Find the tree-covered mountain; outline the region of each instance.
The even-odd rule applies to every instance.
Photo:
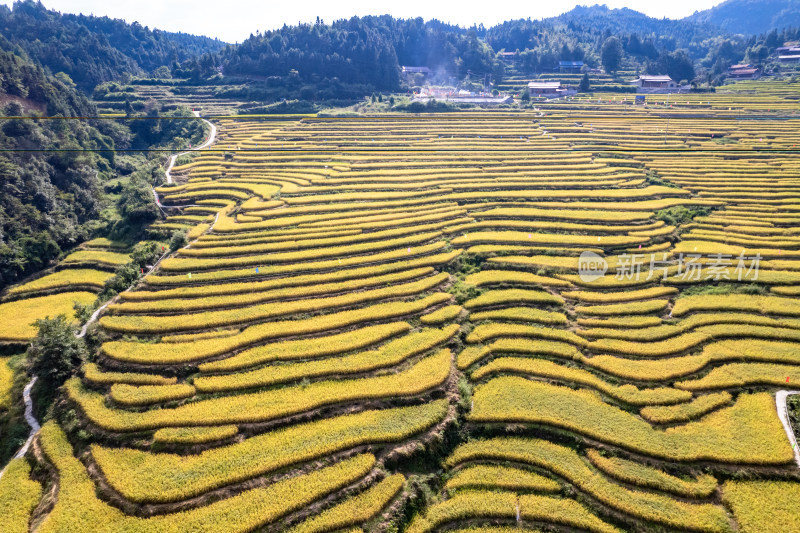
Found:
[[[113,148],[113,140],[99,131],[91,121],[67,120],[31,120],[31,116],[90,116],[95,114],[94,107],[67,79],[50,75],[29,60],[6,50],[0,51],[0,144],[5,149],[0,155],[0,286],[43,267],[64,249],[87,237],[98,214],[101,176],[112,171],[113,153],[90,151]]]
[[[397,19],[390,16],[355,17],[326,24],[318,20],[315,24],[303,24],[252,35],[241,44],[186,61],[172,71],[176,76],[199,80],[222,75],[253,80],[251,85],[229,93],[231,97],[256,100],[353,98],[377,91],[393,91],[400,88],[400,65],[425,66],[445,77],[463,79],[468,75],[480,79],[489,74],[495,82],[502,80],[507,64],[497,56],[500,51],[521,53],[514,71],[524,74],[551,72],[563,60],[582,60],[591,66],[601,66],[601,51],[611,36],[618,38],[624,55],[623,63],[628,69],[676,75],[680,80],[693,78],[695,66],[711,67],[724,54],[723,65],[734,56],[745,57],[745,38],[730,36],[708,24],[683,20],[655,19],[629,9],[610,9],[605,6],[576,7],[561,16],[540,20],[523,19],[508,21],[487,29],[482,26],[466,28],[420,19]]]
[[[137,23],[129,24],[124,21],[105,17],[63,14],[47,9],[39,2],[25,0],[14,3],[12,8],[0,5],[0,34],[12,44],[25,51],[28,56],[54,73],[64,72],[82,89],[91,89],[99,83],[116,79],[124,75],[142,75],[201,54],[220,50],[226,44],[212,38],[152,30]]]
[[[713,8],[695,13],[683,20],[716,26],[729,33],[748,34],[766,33],[774,29],[781,29],[800,26],[800,0],[727,0]]]
[[[313,84],[316,88],[338,86],[340,96],[348,91],[362,96],[365,92],[398,90],[400,82],[400,65],[426,66],[461,78],[469,72],[477,73],[490,72],[496,67],[494,52],[479,36],[478,28],[464,29],[434,20],[426,22],[422,19],[398,19],[387,16],[354,17],[329,24],[318,21],[314,24],[303,24],[252,35],[237,47],[228,47],[219,54],[217,59],[209,59],[212,55],[190,62],[188,66],[203,69],[205,75],[212,73],[219,64],[224,73],[233,76],[264,77],[270,82],[290,88]]]
[[[144,212],[152,220],[157,214],[150,187],[162,172],[160,168],[164,158],[159,153],[130,155],[121,155],[114,150],[141,150],[149,148],[173,148],[197,143],[205,134],[201,121],[185,119],[192,116],[189,109],[179,108],[165,113],[156,108],[144,110],[142,115],[169,117],[165,120],[126,120],[77,119],[69,117],[96,117],[97,111],[95,107],[64,73],[53,75],[25,56],[12,53],[10,44],[0,35],[0,154],[0,288],[42,268],[65,251],[98,232],[124,235],[136,230]]]

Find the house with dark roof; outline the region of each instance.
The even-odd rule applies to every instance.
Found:
[[[559,61],[559,72],[564,73],[580,73],[584,65],[584,61]]]

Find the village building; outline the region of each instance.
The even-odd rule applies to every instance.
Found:
[[[728,77],[734,79],[758,79],[761,75],[761,70],[750,64],[736,64],[729,67],[727,74]]]
[[[499,58],[507,65],[512,65],[516,64],[520,61],[521,57],[518,51],[511,52],[503,51],[497,54]]]
[[[638,78],[629,82],[632,85],[636,87],[637,92],[642,93],[661,93],[684,92],[689,90],[690,86],[681,86],[677,83],[668,75],[640,75]]]
[[[559,81],[532,81],[528,83],[528,90],[531,96],[557,96],[559,92],[564,90],[564,88]]]
[[[564,73],[580,73],[584,66],[584,61],[559,61],[559,72]]]

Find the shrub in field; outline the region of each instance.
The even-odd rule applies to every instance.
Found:
[[[217,531],[242,532],[249,531],[273,522],[291,512],[301,508],[330,493],[352,483],[366,475],[376,462],[374,456],[367,454],[357,456],[307,474],[285,479],[265,487],[246,490],[234,496],[194,509],[144,518],[127,515],[97,497],[94,483],[81,462],[73,456],[73,451],[65,436],[54,422],[43,425],[40,438],[44,454],[58,471],[60,481],[58,498],[51,512],[44,519],[37,530],[45,533],[91,531],[99,533],[115,533],[121,531],[136,533],[178,533],[186,531]]]
[[[446,400],[437,400],[423,405],[367,411],[280,428],[225,447],[214,448],[188,457],[174,454],[154,453],[128,448],[110,448],[97,445],[92,446],[92,454],[111,485],[131,501],[177,501],[189,498],[219,487],[242,481],[296,464],[316,459],[365,444],[380,444],[400,442],[433,426],[445,416],[448,407]]]
[[[28,373],[33,376],[38,376],[41,385],[50,390],[54,390],[63,384],[66,379],[75,374],[81,365],[88,358],[88,351],[83,338],[77,338],[71,324],[63,314],[53,318],[38,319],[35,323],[38,330],[26,353],[26,362]]]

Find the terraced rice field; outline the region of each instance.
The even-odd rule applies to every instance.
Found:
[[[39,531],[352,531],[519,530],[763,532],[798,531],[800,471],[776,410],[774,392],[800,384],[800,189],[797,102],[776,91],[745,106],[742,91],[672,98],[669,106],[575,100],[545,104],[535,112],[478,111],[439,115],[341,118],[283,117],[220,119],[217,145],[175,170],[179,183],[158,190],[164,205],[191,205],[164,223],[191,228],[191,242],[109,307],[99,322],[105,336],[97,359],[64,386],[65,409],[73,410],[69,424],[51,420],[40,432],[34,458],[60,480],[54,504],[35,505],[43,488],[21,464],[7,474],[24,480],[22,491],[10,495],[0,483],[0,501],[11,501],[21,531],[31,515]],[[588,250],[605,260],[608,270],[589,280],[578,256]],[[29,283],[25,293],[85,278],[77,275]]]

